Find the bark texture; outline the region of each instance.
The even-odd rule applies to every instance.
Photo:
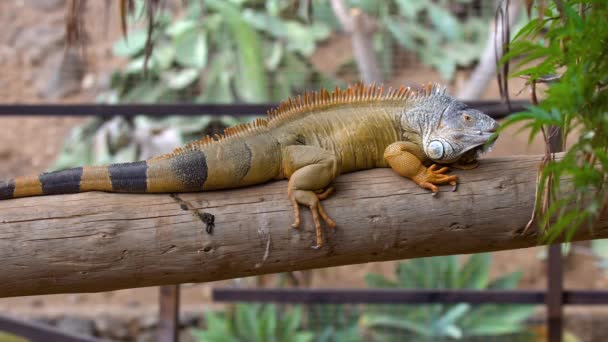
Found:
[[[96,192],[68,195],[24,198],[0,202],[0,297],[56,293],[105,291],[126,288],[193,282],[202,282],[270,273],[388,260],[522,248],[538,245],[534,229],[522,234],[533,207],[536,176],[540,155],[481,160],[481,166],[474,170],[454,172],[460,175],[459,189],[454,193],[447,187],[436,197],[388,169],[377,169],[343,175],[336,180],[336,194],[323,202],[328,214],[339,224],[336,229],[325,228],[326,245],[320,250],[311,250],[315,235],[309,211],[302,207],[302,229],[292,229],[293,216],[292,208],[287,198],[285,181],[236,190],[170,195],[133,195]],[[604,217],[592,232],[581,229],[575,239],[608,238],[608,220]]]

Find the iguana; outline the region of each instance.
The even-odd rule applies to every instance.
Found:
[[[295,215],[293,227],[298,228],[300,224],[299,205],[307,206],[311,210],[316,232],[316,245],[312,248],[320,248],[324,241],[321,228],[321,218],[332,228],[337,224],[329,217],[320,202],[329,197],[334,190],[331,183],[341,173],[380,167],[390,167],[398,174],[437,194],[440,183],[456,186],[457,176],[445,174],[448,167],[438,167],[433,163],[449,165],[459,168],[474,168],[477,164],[477,157],[498,127],[497,122],[480,111],[468,108],[448,95],[442,87],[430,84],[416,90],[405,87],[386,91],[381,86],[357,84],[344,90],[337,87],[332,93],[325,90],[308,93],[283,102],[276,108],[269,111],[267,118],[225,129],[224,135],[208,136],[166,154],[143,161],[103,166],[85,166],[0,182],[0,199],[94,191],[137,193],[167,193],[201,191],[242,187],[278,179],[288,179],[287,193]]]

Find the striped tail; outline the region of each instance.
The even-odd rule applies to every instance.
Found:
[[[280,150],[272,147],[265,137],[251,138],[208,145],[201,149],[184,150],[143,161],[103,166],[87,166],[52,172],[44,173],[38,176],[20,177],[7,181],[0,181],[0,200],[22,197],[76,193],[90,191],[98,191],[132,193],[165,193],[188,192],[232,188],[263,183],[279,176],[280,158]]]
[[[114,164],[107,166],[93,166],[73,168],[59,171],[42,173],[38,176],[17,177],[8,181],[0,181],[0,199],[7,199],[43,195],[68,194],[89,191],[130,192],[147,192],[146,172],[147,168],[147,161],[141,161],[132,163]]]

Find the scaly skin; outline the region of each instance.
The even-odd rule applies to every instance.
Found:
[[[447,167],[438,168],[434,163],[446,164],[461,168],[471,168],[477,166],[477,155],[497,127],[497,122],[477,110],[467,108],[444,93],[439,87],[430,85],[419,90],[404,88],[384,92],[383,87],[357,85],[345,90],[336,89],[332,94],[323,90],[283,102],[278,108],[270,111],[267,119],[227,129],[224,136],[206,137],[168,154],[138,162],[103,166],[87,166],[0,182],[0,199],[93,191],[140,193],[166,193],[202,191],[242,187],[266,182],[275,179],[289,179],[287,192],[294,209],[295,217],[293,227],[299,227],[300,221],[299,205],[305,205],[311,210],[316,231],[316,248],[320,248],[324,242],[321,226],[321,219],[331,228],[337,225],[322,208],[321,201],[329,197],[333,191],[331,183],[339,174],[378,167],[391,167],[397,174],[411,179],[422,187],[437,193],[439,184],[456,185],[457,177],[445,174]]]

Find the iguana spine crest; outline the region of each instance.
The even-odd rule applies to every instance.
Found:
[[[343,89],[336,86],[332,93],[325,89],[317,91],[306,92],[302,95],[287,99],[279,103],[278,107],[270,109],[267,113],[267,118],[258,118],[250,123],[244,123],[225,129],[223,134],[216,134],[212,137],[207,135],[199,140],[187,144],[183,147],[176,148],[172,153],[155,158],[166,158],[190,150],[199,149],[207,145],[252,135],[266,131],[266,129],[278,126],[286,121],[302,115],[306,115],[312,112],[325,109],[329,107],[347,104],[355,104],[372,101],[401,101],[414,100],[433,95],[445,94],[446,88],[437,84],[429,83],[418,89],[402,86],[398,88],[389,87],[386,93],[384,85],[378,86],[374,83],[367,85],[361,82]]]
[[[325,109],[331,106],[349,104],[355,104],[372,101],[399,101],[411,99],[415,99],[438,94],[444,94],[445,88],[439,85],[431,83],[424,85],[419,89],[413,89],[409,87],[402,86],[396,89],[390,88],[385,93],[383,85],[378,86],[374,83],[367,86],[361,82],[347,88],[343,90],[337,86],[331,94],[327,89],[322,89],[318,91],[306,92],[302,95],[281,102],[278,107],[268,111],[268,123],[269,127],[273,127],[277,126],[285,120],[302,115],[307,115],[312,112]]]

